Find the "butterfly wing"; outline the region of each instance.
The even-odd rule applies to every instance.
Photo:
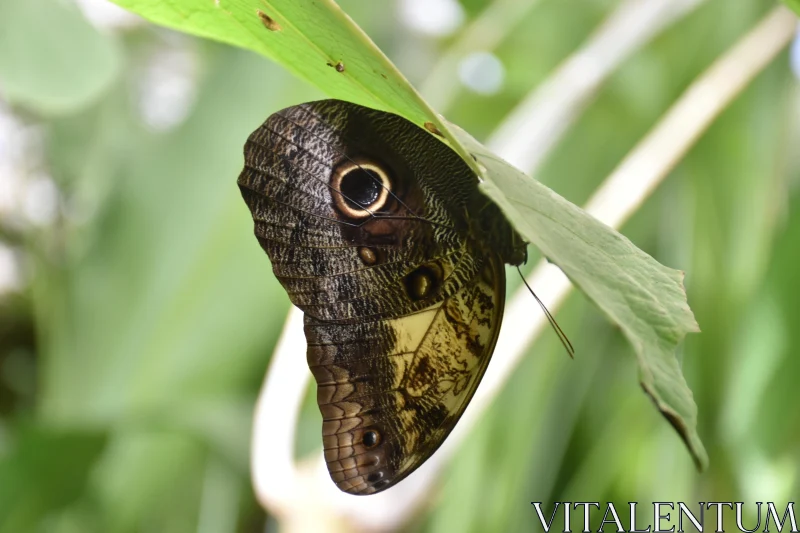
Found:
[[[475,177],[464,163],[444,145],[403,118],[339,101],[322,101],[288,108],[272,116],[250,136],[245,148],[245,168],[239,178],[240,190],[253,215],[256,236],[272,261],[273,270],[294,304],[304,311],[308,363],[318,385],[318,403],[323,416],[323,448],[330,475],[340,489],[353,494],[369,494],[386,489],[412,472],[442,444],[469,402],[491,357],[502,316],[505,282],[502,253],[476,240],[468,216],[478,194]],[[501,243],[509,239],[505,234],[496,237]]]
[[[415,470],[440,446],[464,411],[484,372],[491,356],[502,316],[504,288],[502,263],[491,260],[477,266],[483,270],[453,294],[429,308],[396,317],[344,325],[320,321],[305,315],[305,331],[309,346],[308,361],[318,385],[318,401],[323,417],[323,443],[327,465],[333,479],[341,490],[355,494],[370,494],[390,487]]]

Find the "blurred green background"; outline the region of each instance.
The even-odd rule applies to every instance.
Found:
[[[259,56],[157,28],[100,0],[0,0],[0,532],[254,532],[281,528],[258,507],[251,488],[248,457],[252,408],[289,305],[252,233],[251,217],[235,186],[245,137],[274,110],[324,96]],[[699,431],[712,460],[708,471],[698,474],[680,440],[638,387],[633,352],[619,333],[580,294],[573,294],[557,316],[577,350],[572,362],[550,331],[543,335],[447,469],[429,504],[405,526],[414,531],[519,531],[539,527],[530,501],[634,501],[787,501],[800,495],[800,416],[796,381],[800,373],[800,275],[800,89],[785,52],[729,107],[622,231],[665,265],[686,271],[687,295],[704,333],[688,337],[680,356],[699,409]],[[410,79],[434,101],[447,95],[446,117],[482,139],[619,5],[613,0],[394,0],[387,2],[340,1],[342,5]],[[588,109],[548,158],[536,177],[580,205],[694,79],[773,6],[770,2],[708,0],[635,53],[599,90]],[[431,81],[431,72],[467,26],[492,5],[503,5],[514,15],[493,25],[499,44],[490,54],[458,56],[458,74]],[[319,448],[319,414],[309,401],[302,415],[299,450]]]

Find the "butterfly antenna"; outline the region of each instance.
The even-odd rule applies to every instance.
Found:
[[[552,328],[556,333],[560,341],[566,350],[569,356],[574,359],[574,349],[571,343],[552,315],[530,286],[522,273],[518,265],[517,269],[523,282],[543,311]]]

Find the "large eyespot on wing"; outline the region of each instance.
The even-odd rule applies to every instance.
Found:
[[[482,257],[478,254],[470,254],[470,260],[476,263],[476,275],[453,294],[426,309],[387,319],[340,324],[317,320],[306,315],[305,330],[308,343],[308,362],[318,384],[318,403],[323,416],[323,445],[325,458],[331,477],[340,489],[351,494],[366,495],[387,489],[410,474],[438,449],[458,420],[472,397],[485,371],[495,345],[502,317],[505,288],[505,273],[499,256]]]
[[[333,169],[330,184],[333,192],[334,204],[337,210],[347,218],[357,220],[367,218],[379,211],[385,206],[394,186],[385,168],[367,158],[356,156],[344,160]]]
[[[433,268],[430,275],[409,279],[415,290],[425,289],[429,292],[410,299],[403,281],[410,269],[427,263],[435,256],[456,263],[463,252],[467,224],[454,221],[447,212],[438,210],[436,225],[425,217],[430,195],[423,190],[422,175],[411,156],[431,150],[428,144],[441,145],[426,133],[403,119],[343,102],[325,101],[288,108],[275,114],[251,135],[245,147],[245,167],[238,180],[241,192],[252,213],[257,238],[272,261],[273,270],[294,304],[316,319],[338,322],[390,316],[423,309],[457,289],[473,274],[460,265],[450,281],[442,281],[447,272]],[[462,171],[469,172],[455,153],[443,152],[455,165],[462,164]],[[403,143],[395,142],[384,123],[397,124],[389,129],[404,139]]]
[[[289,293],[299,295],[293,302],[300,307],[325,299],[332,288],[345,292],[364,286],[362,280],[355,277],[357,271],[367,272],[381,286],[403,273],[402,262],[420,263],[433,254],[455,253],[461,249],[464,236],[443,228],[456,225],[445,212],[437,211],[439,234],[435,237],[426,211],[432,197],[424,190],[408,157],[426,150],[430,135],[406,121],[396,133],[406,139],[402,150],[391,148],[395,138],[373,134],[371,127],[388,121],[393,124],[404,119],[340,101],[321,101],[287,108],[271,116],[251,134],[245,146],[245,166],[237,179],[242,195],[252,214],[256,236],[272,261],[274,272]],[[457,155],[449,153],[456,165],[461,161]],[[462,172],[470,172],[463,164]]]

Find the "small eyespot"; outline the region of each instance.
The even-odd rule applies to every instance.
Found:
[[[372,448],[376,446],[380,441],[380,437],[378,432],[374,430],[368,430],[363,434],[362,438],[362,442],[366,448]]]
[[[383,473],[381,472],[373,472],[367,476],[366,481],[370,483],[374,483],[378,481],[383,477]]]
[[[371,266],[377,263],[377,255],[374,250],[367,247],[359,247],[358,252],[359,256],[363,263],[368,266]]]
[[[421,300],[431,296],[438,290],[440,282],[441,275],[437,265],[422,265],[407,275],[404,279],[406,290],[409,297],[415,301]]]
[[[335,207],[345,216],[358,219],[367,217],[379,210],[386,204],[392,185],[387,173],[377,164],[371,162],[348,159],[337,167],[332,174],[331,185]]]
[[[377,489],[381,489],[387,486],[390,482],[390,481],[385,479],[378,482],[373,485],[373,488]]]
[[[419,272],[411,278],[410,290],[415,299],[421,299],[427,297],[432,286],[432,281],[429,275],[423,272]]]

